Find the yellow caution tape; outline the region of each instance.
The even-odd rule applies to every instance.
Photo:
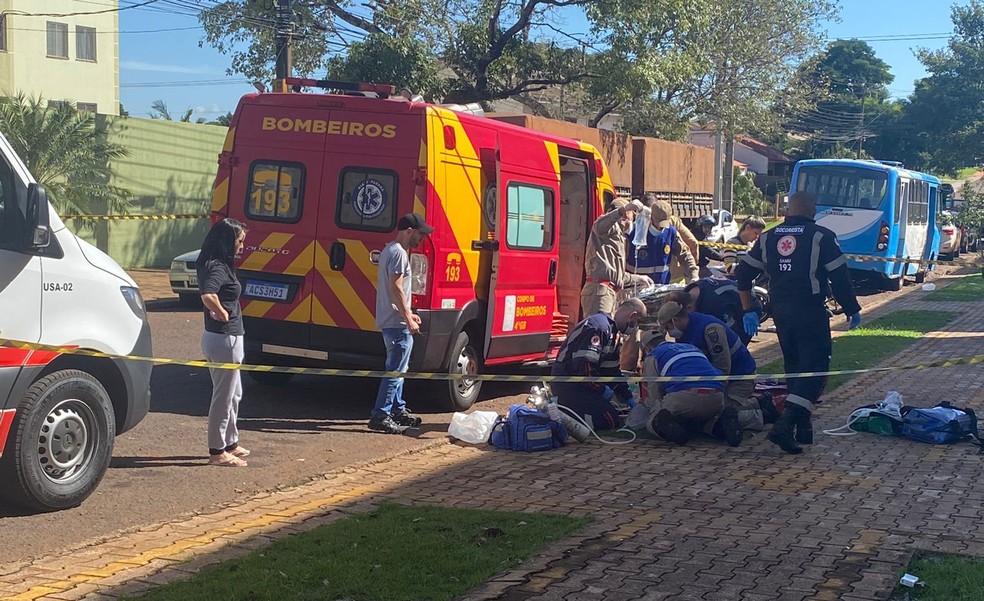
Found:
[[[170,220],[193,219],[202,219],[211,217],[207,214],[174,214],[152,215],[126,214],[127,215],[64,215],[58,216],[64,220],[98,221],[137,220]]]
[[[887,257],[879,257],[867,255],[849,254],[844,253],[846,258],[862,262],[882,262],[903,263],[915,265],[953,265],[973,267],[977,267],[977,265],[972,263],[966,263],[949,260],[935,260],[907,259]],[[746,245],[730,244],[726,243],[703,241],[698,241],[698,245],[719,248],[733,249],[737,250],[748,251],[750,247]]]
[[[120,360],[140,361],[161,364],[216,369],[237,369],[245,371],[347,377],[366,377],[370,378],[397,377],[424,380],[467,380],[509,382],[565,382],[569,383],[654,382],[693,382],[771,379],[789,379],[925,369],[984,363],[984,354],[914,365],[785,374],[759,374],[724,376],[694,376],[684,377],[662,376],[596,376],[511,375],[497,374],[424,373],[328,368],[310,368],[211,362],[198,360],[188,361],[164,358],[114,354],[78,348],[24,342],[0,338],[0,347],[37,350]]]

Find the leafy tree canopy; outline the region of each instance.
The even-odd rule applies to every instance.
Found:
[[[0,99],[0,129],[36,179],[46,190],[48,198],[62,214],[85,214],[126,213],[130,205],[130,195],[128,190],[108,184],[113,174],[111,162],[125,157],[128,152],[121,146],[108,140],[106,125],[92,113],[79,111],[74,101],[64,100],[49,107],[48,101],[39,96],[31,97],[19,93],[13,97]]]
[[[971,0],[966,6],[954,6],[951,11],[955,31],[946,48],[936,51],[921,51],[917,54],[930,76],[918,81],[905,115],[912,125],[915,148],[910,152],[920,160],[916,166],[945,173],[951,173],[962,167],[984,164],[984,88],[981,84],[984,79],[984,4],[979,0]]]

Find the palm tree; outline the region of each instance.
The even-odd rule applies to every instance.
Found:
[[[130,192],[110,183],[114,173],[111,162],[124,158],[128,153],[124,147],[109,140],[106,124],[93,114],[79,111],[73,101],[67,100],[49,105],[48,100],[19,93],[13,97],[0,99],[0,129],[36,179],[46,190],[48,197],[62,215],[109,214],[127,213],[130,205]]]

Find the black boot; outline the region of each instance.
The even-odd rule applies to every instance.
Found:
[[[719,436],[725,440],[729,446],[734,447],[739,446],[742,440],[742,432],[740,426],[737,410],[732,407],[729,407],[724,409],[715,426]]]
[[[802,448],[797,443],[794,437],[794,427],[797,418],[795,409],[788,404],[777,420],[768,436],[768,440],[779,446],[784,451],[790,454],[798,454],[802,453]]]
[[[804,445],[809,445],[813,444],[813,438],[812,413],[805,410],[797,412],[795,424],[795,441]]]
[[[678,421],[669,411],[662,408],[654,417],[651,423],[651,431],[662,438],[680,445],[686,444],[690,437],[689,433],[685,426]]]
[[[779,412],[775,405],[774,400],[771,394],[767,392],[765,392],[757,398],[761,410],[763,415],[763,422],[766,424],[774,424],[779,416]]]

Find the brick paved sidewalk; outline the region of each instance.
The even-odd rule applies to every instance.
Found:
[[[524,454],[456,444],[439,444],[420,452],[341,470],[302,487],[260,495],[207,515],[187,516],[168,524],[151,526],[82,550],[20,566],[0,566],[0,594],[23,599],[111,598],[175,579],[278,538],[364,510],[381,498],[449,506],[593,515],[597,522],[576,536],[551,547],[518,570],[503,574],[465,596],[469,601],[492,599],[587,600],[854,600],[887,599],[913,548],[984,555],[984,460],[971,445],[936,446],[866,434],[846,437],[825,436],[818,431],[842,425],[853,408],[882,399],[889,390],[901,391],[908,405],[929,406],[942,399],[980,409],[984,403],[984,371],[975,365],[945,369],[893,372],[855,378],[827,397],[817,414],[817,442],[801,456],[784,455],[759,433],[735,450],[708,439],[682,448],[656,441],[643,441],[619,447],[576,443],[550,453]],[[919,290],[898,298],[889,309],[949,310],[959,314],[942,333],[928,335],[884,364],[906,364],[981,353],[984,336],[984,302],[930,304]]]

